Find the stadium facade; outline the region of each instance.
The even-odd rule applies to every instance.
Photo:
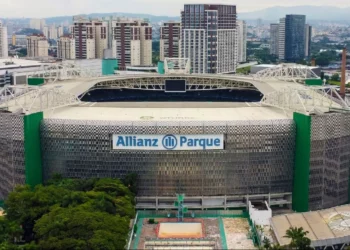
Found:
[[[246,202],[249,197],[260,197],[272,199],[275,205],[291,204],[295,211],[301,212],[340,205],[349,202],[350,132],[350,114],[348,104],[339,98],[334,90],[318,86],[309,86],[292,81],[283,72],[287,64],[273,71],[260,73],[254,77],[246,77],[215,75],[156,75],[120,76],[93,78],[79,78],[72,80],[59,81],[41,86],[9,87],[2,90],[0,121],[0,199],[4,199],[16,185],[26,183],[33,186],[43,183],[57,173],[70,178],[110,177],[121,178],[130,173],[137,173],[139,177],[138,200],[156,198],[154,208],[158,208],[158,199],[172,197],[177,193],[185,193],[187,197],[199,197],[203,203],[206,198],[222,198],[226,208],[238,206],[237,199]],[[184,102],[151,102],[148,98],[150,91],[163,98],[164,92],[169,92],[173,98],[186,98]],[[293,65],[293,79],[299,81],[314,77],[313,73],[302,67],[298,68],[298,74]],[[213,102],[194,102],[194,94],[212,96]],[[174,90],[174,81],[178,87],[185,82],[185,91]],[[217,91],[227,91],[227,96],[220,94],[208,94]],[[261,102],[256,102],[256,93],[262,94]],[[120,92],[109,96],[105,95],[105,91]],[[42,80],[30,79],[31,83]],[[128,101],[137,98],[140,102]],[[191,100],[186,100],[188,92]]]

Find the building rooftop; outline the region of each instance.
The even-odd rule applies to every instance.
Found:
[[[313,247],[347,243],[350,241],[350,205],[346,205],[318,211],[301,213],[297,213],[274,216],[270,221],[279,244],[286,245],[290,243],[290,239],[284,237],[287,230],[291,227],[303,227],[304,230],[310,232],[306,235],[312,242]]]

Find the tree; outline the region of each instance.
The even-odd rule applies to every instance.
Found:
[[[311,240],[305,236],[310,232],[304,230],[302,227],[296,228],[298,227],[292,227],[286,231],[286,235],[283,237],[288,238],[291,240],[289,247],[293,249],[313,249],[310,247],[311,241]]]
[[[86,209],[86,206],[81,205],[76,207],[62,208],[58,206],[54,207],[50,212],[38,220],[34,229],[36,233],[39,247],[43,249],[53,250],[68,249],[123,249],[125,245],[129,227],[129,218],[116,215],[112,215],[108,213],[95,211],[92,209]]]
[[[64,179],[57,175],[53,180],[49,181],[46,186],[40,185],[33,189],[28,186],[19,186],[11,193],[5,202],[6,212],[5,218],[0,218],[0,249],[17,249],[16,245],[12,244],[16,238],[23,238],[26,244],[19,249],[29,250],[44,249],[119,249],[124,248],[127,238],[130,219],[135,216],[134,195],[119,179],[76,179]]]
[[[263,246],[265,249],[270,249],[271,245],[271,242],[268,238],[264,237],[263,242],[262,240]]]
[[[131,192],[135,195],[137,195],[138,187],[138,175],[135,173],[131,173],[127,175],[126,175],[124,179],[123,180],[123,184],[130,189]]]
[[[332,75],[331,80],[334,81],[340,81],[340,77],[339,74],[336,73]]]

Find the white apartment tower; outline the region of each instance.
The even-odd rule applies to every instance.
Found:
[[[33,58],[42,57],[48,57],[48,51],[49,45],[47,39],[42,35],[34,35],[34,34],[30,36],[27,36],[27,57]]]
[[[42,32],[43,30],[43,34],[47,39],[51,38],[49,36],[49,28],[50,27],[47,26],[43,27],[43,28]]]
[[[0,58],[7,58],[8,56],[8,42],[7,31],[7,27],[3,26],[2,22],[0,20]]]
[[[181,58],[190,58],[192,73],[228,73],[236,71],[237,61],[237,38],[236,15],[236,6],[232,5],[192,4],[186,4],[181,14]]]
[[[55,26],[53,25],[49,27],[49,39],[57,40],[56,39],[58,38],[57,34],[57,30]]]
[[[63,26],[59,26],[58,28],[57,26],[57,34],[58,38],[59,38],[64,35],[64,33]]]
[[[66,59],[68,60],[75,59],[75,40],[72,36],[68,35],[66,36],[62,36],[58,39],[57,44],[58,49],[57,52],[57,57],[60,59]]]
[[[97,20],[88,20],[80,17],[74,19],[74,26],[72,29],[72,34],[74,35],[75,43],[75,55],[76,59],[88,59],[103,58],[103,50],[108,48],[108,40],[107,23]]]
[[[237,20],[237,39],[238,55],[238,59],[237,61],[241,63],[242,62],[246,62],[247,56],[246,58],[247,50],[247,27],[246,22],[241,20]]]
[[[30,28],[33,29],[41,30],[41,26],[42,22],[41,24],[41,19],[31,19],[30,22]]]
[[[281,18],[279,24],[278,37],[279,35],[278,46],[278,59],[280,60],[284,60],[285,58],[285,32],[286,34],[285,28],[285,24],[286,18]]]
[[[172,22],[164,22],[162,26],[160,28],[160,60],[164,62],[164,58],[180,58],[181,56],[181,23],[179,22],[174,22],[170,21]]]
[[[119,65],[119,69],[124,70],[126,69],[126,66],[152,66],[152,28],[149,23],[141,20],[123,19],[112,20],[112,47],[113,57],[117,58]]]

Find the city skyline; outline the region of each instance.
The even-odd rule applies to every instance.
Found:
[[[74,15],[104,12],[120,12],[142,14],[149,14],[161,16],[179,16],[180,12],[183,8],[183,4],[213,4],[212,0],[194,0],[188,1],[166,0],[130,0],[120,5],[119,1],[101,0],[97,6],[96,2],[91,0],[64,0],[60,1],[46,0],[35,0],[31,1],[21,0],[6,0],[0,2],[0,16],[4,18],[19,18],[23,17],[30,18],[44,18],[56,16]],[[234,2],[227,0],[221,0],[214,4],[233,4],[237,6],[237,11],[242,13],[247,12],[261,10],[269,7],[280,6],[294,6],[306,4],[301,0],[296,0],[292,2],[285,0],[278,1],[278,5],[275,0],[269,0],[262,2],[256,0],[252,1],[237,0]],[[339,0],[336,2],[329,0],[319,0],[316,4],[308,3],[308,5],[323,6],[323,5],[337,7],[350,7],[349,0]],[[40,6],[40,8],[36,8],[36,6]],[[153,7],[157,5],[157,9]]]

